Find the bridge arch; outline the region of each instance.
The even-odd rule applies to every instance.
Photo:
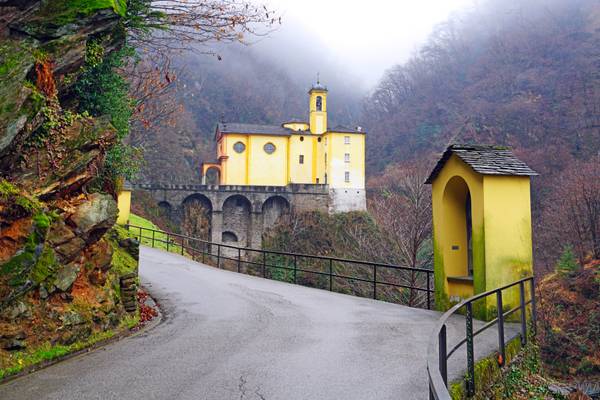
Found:
[[[199,238],[207,241],[211,241],[212,229],[212,216],[213,206],[211,200],[205,195],[198,193],[193,193],[185,198],[182,203],[182,210],[183,216],[181,226],[183,235]]]
[[[251,216],[252,206],[250,201],[247,197],[237,194],[228,197],[223,203],[222,210],[223,223],[222,226],[222,232],[229,232],[234,234],[237,239],[236,245],[244,246],[248,246],[249,244],[251,224]]]
[[[173,214],[173,206],[167,201],[162,201],[158,202],[159,211],[161,215],[167,217],[167,218],[171,218]]]
[[[263,225],[264,229],[274,226],[278,219],[283,215],[289,213],[290,209],[290,202],[283,196],[276,195],[268,198],[262,203]]]
[[[230,242],[236,243],[238,242],[238,238],[236,234],[234,232],[226,231],[222,233],[222,243],[232,243]]]

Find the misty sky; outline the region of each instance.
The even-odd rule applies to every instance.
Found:
[[[367,1],[345,0],[267,0],[267,4],[278,11],[283,20],[283,25],[268,38],[262,40],[256,46],[277,58],[285,57],[291,66],[301,66],[308,73],[315,74],[320,69],[324,82],[333,72],[347,74],[365,90],[375,85],[385,70],[396,64],[406,61],[410,56],[424,41],[435,25],[445,20],[454,12],[469,6],[474,0],[371,0]]]

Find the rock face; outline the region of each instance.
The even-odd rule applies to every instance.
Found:
[[[25,0],[0,0],[0,366],[9,351],[32,347],[45,342],[69,344],[85,339],[92,334],[118,325],[125,313],[120,287],[121,275],[137,276],[137,264],[130,252],[137,252],[137,243],[132,243],[115,225],[117,210],[114,194],[104,193],[99,177],[107,151],[116,141],[116,132],[108,117],[95,117],[77,113],[78,99],[73,88],[81,75],[90,41],[101,44],[105,55],[122,45],[123,35],[119,28],[125,2],[121,0],[107,0],[88,2]],[[131,288],[127,287],[127,307],[131,311]]]

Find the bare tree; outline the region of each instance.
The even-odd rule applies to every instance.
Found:
[[[541,240],[554,249],[562,250],[565,245],[572,245],[581,263],[588,257],[600,259],[600,156],[586,162],[575,162],[557,178],[552,188],[552,193],[545,202],[543,216],[543,229],[541,233]]]
[[[369,205],[371,213],[388,238],[391,249],[392,256],[396,258],[395,263],[410,268],[422,268],[431,269],[433,254],[430,242],[432,222],[430,188],[423,184],[427,177],[428,170],[424,162],[411,165],[389,169],[386,174],[375,183],[379,186],[378,193],[372,198]],[[412,271],[405,278],[409,286],[416,286],[425,275]],[[417,291],[410,290],[408,305],[414,305],[417,300]]]

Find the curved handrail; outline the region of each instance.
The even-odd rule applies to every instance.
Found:
[[[412,290],[416,293],[424,293],[426,297],[425,302],[427,308],[431,309],[434,292],[432,287],[434,270],[419,268],[414,268],[375,262],[314,255],[299,253],[294,253],[270,250],[265,250],[213,242],[198,238],[135,225],[125,224],[126,229],[132,229],[132,233],[139,236],[140,242],[144,239],[151,240],[153,248],[155,242],[167,244],[167,252],[171,243],[181,250],[182,256],[187,251],[202,255],[203,261],[205,256],[216,257],[217,267],[221,267],[221,260],[228,260],[237,262],[239,272],[241,272],[241,264],[258,266],[262,266],[262,275],[266,278],[266,270],[275,268],[292,272],[294,276],[294,283],[296,283],[296,276],[298,272],[320,275],[329,278],[329,290],[333,292],[334,279],[341,279],[364,282],[372,284],[372,294],[374,299],[378,299],[378,286],[390,286]],[[381,280],[381,273],[377,274],[384,269],[413,272],[424,274],[424,281],[422,286],[415,282],[405,283],[398,281]],[[334,263],[344,263],[367,267],[372,269],[368,277],[350,276],[334,272]],[[303,269],[298,266],[298,260],[311,259],[327,262],[328,272],[314,271]],[[267,263],[266,255],[285,256],[293,260],[293,267],[282,265],[272,265]],[[242,259],[242,253],[249,254],[253,253],[262,255],[262,262]],[[221,249],[229,249],[237,251],[237,257],[222,253]],[[189,245],[190,241],[204,245],[204,251]],[[155,237],[156,233],[166,236],[166,240]],[[144,236],[143,232],[151,232],[153,236]]]
[[[534,328],[536,319],[535,302],[534,277],[530,276],[501,287],[475,295],[455,305],[443,314],[435,326],[434,333],[429,340],[427,356],[427,365],[430,400],[452,400],[447,385],[447,359],[459,348],[467,342],[467,369],[468,373],[467,386],[467,391],[470,396],[474,393],[475,383],[474,379],[473,338],[495,324],[498,325],[499,352],[502,356],[500,362],[503,363],[505,359],[504,318],[517,310],[521,310],[521,340],[524,345],[527,341],[526,308],[529,303],[532,307],[531,317]],[[492,295],[496,295],[497,303],[497,317],[478,330],[474,333],[472,329],[472,303]],[[446,332],[447,320],[463,307],[467,309],[466,318],[466,337],[459,342],[451,351],[447,353]],[[520,287],[520,305],[504,313],[502,305],[502,291],[516,286]],[[525,282],[530,282],[531,301],[525,299]]]

